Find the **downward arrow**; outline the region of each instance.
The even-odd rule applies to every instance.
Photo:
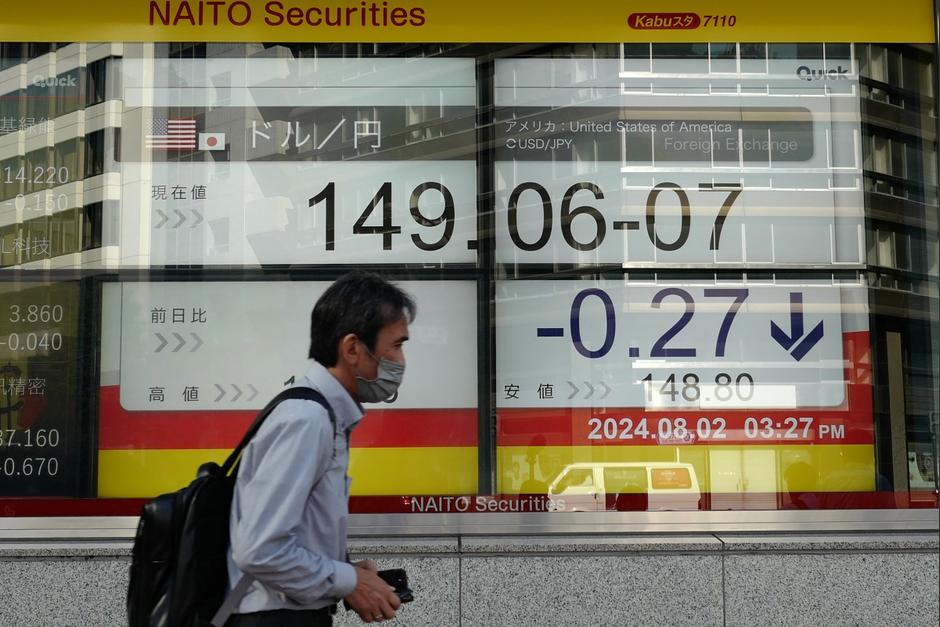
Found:
[[[801,292],[790,292],[790,314],[791,334],[787,335],[775,322],[771,321],[771,332],[772,338],[786,350],[789,351],[790,349],[803,334],[804,322],[802,309],[803,305]]]
[[[800,342],[792,352],[791,355],[796,361],[801,361],[804,356],[822,339],[824,332],[823,321],[820,321],[812,331],[806,336],[804,340]]]
[[[790,292],[790,333],[788,334],[774,322],[771,320],[771,335],[774,340],[789,352],[796,361],[800,361],[822,338],[824,334],[824,324],[821,320],[804,339],[803,292]],[[789,351],[796,344],[792,352]]]

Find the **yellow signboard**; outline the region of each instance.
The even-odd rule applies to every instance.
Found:
[[[932,43],[935,39],[933,2],[921,0],[887,4],[879,0],[791,0],[766,4],[742,0],[664,2],[660,0],[529,0],[460,2],[452,0],[125,0],[117,3],[112,0],[47,0],[39,4],[17,1],[5,2],[0,28],[0,39],[7,41],[133,41],[428,42],[828,42]]]

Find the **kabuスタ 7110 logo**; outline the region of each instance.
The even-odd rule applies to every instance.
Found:
[[[677,29],[681,30],[698,28],[701,24],[701,20],[700,16],[694,13],[632,13],[628,19],[628,23],[631,28],[641,30],[666,30]]]
[[[641,30],[691,30],[701,28],[717,28],[734,27],[737,22],[737,15],[701,15],[694,13],[682,12],[684,13],[632,13],[628,19],[628,24],[632,29]]]

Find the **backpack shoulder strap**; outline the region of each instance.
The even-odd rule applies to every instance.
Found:
[[[242,451],[277,405],[286,400],[295,399],[315,401],[327,410],[335,434],[337,426],[336,418],[332,408],[320,392],[311,388],[300,386],[286,389],[277,394],[259,413],[249,427],[241,440],[225,461],[221,469],[223,474],[227,476],[236,464]]]
[[[213,627],[223,627],[235,610],[255,579],[249,575],[242,575],[231,593],[227,595],[222,605],[211,620],[210,625]]]

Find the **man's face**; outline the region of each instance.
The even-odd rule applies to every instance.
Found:
[[[363,354],[365,358],[360,361],[359,375],[367,379],[376,379],[379,359],[383,358],[405,365],[405,358],[403,346],[408,339],[409,330],[407,321],[404,316],[400,319],[385,326],[379,331],[373,353],[375,359],[370,358],[367,353]]]

